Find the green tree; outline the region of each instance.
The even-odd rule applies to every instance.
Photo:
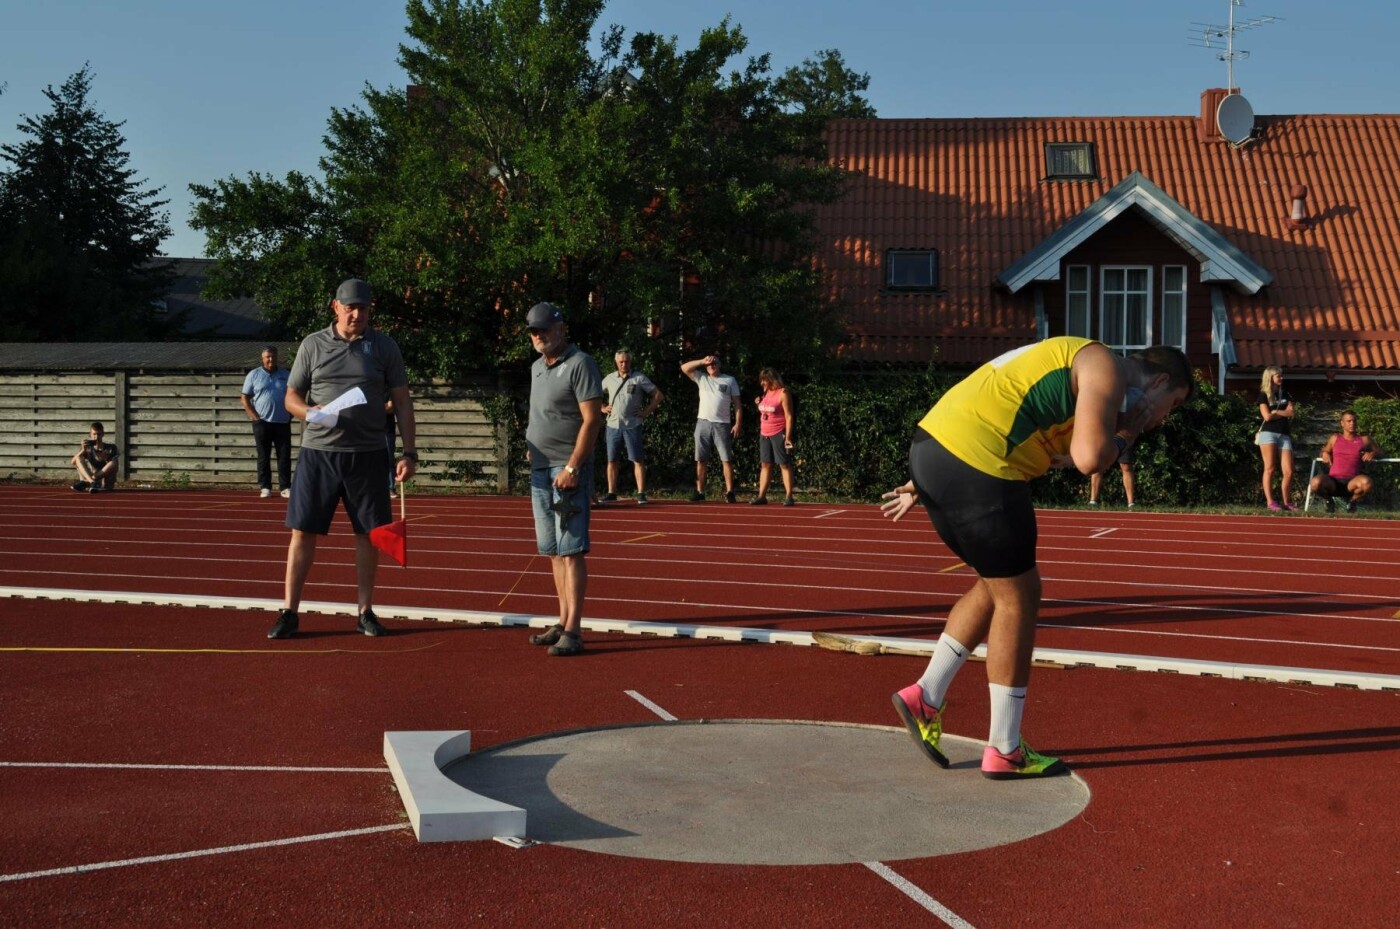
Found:
[[[53,107],[44,116],[23,118],[17,129],[29,138],[16,144],[0,145],[0,159],[12,166],[0,174],[0,339],[15,341],[104,340],[157,337],[171,330],[173,322],[163,319],[157,304],[172,278],[167,264],[158,260],[159,243],[171,232],[159,188],[147,188],[130,166],[120,123],[107,120],[88,100],[94,78],[86,65],[56,90],[51,85],[43,92]]]
[[[196,198],[193,225],[208,235],[207,254],[221,260],[220,294],[250,293],[291,333],[323,324],[325,299],[338,278],[361,273],[377,288],[377,324],[397,333],[412,364],[421,372],[444,375],[522,362],[529,352],[521,321],[530,304],[546,298],[565,306],[574,339],[598,353],[625,344],[652,370],[671,370],[682,352],[720,350],[738,371],[762,352],[762,362],[804,371],[824,363],[841,332],[836,312],[823,300],[810,262],[810,206],[838,196],[842,175],[825,164],[821,114],[809,112],[779,91],[766,55],[730,68],[748,42],[728,20],[702,33],[694,50],[652,33],[627,38],[621,26],[604,27],[593,42],[603,0],[410,0],[401,60],[411,91],[365,89],[359,105],[330,114],[320,181],[292,173],[283,180],[257,175],[190,187]]]
[[[776,83],[775,90],[793,107],[826,120],[840,118],[874,118],[877,111],[862,94],[868,89],[870,80],[868,73],[857,73],[847,68],[840,52],[834,49],[824,49],[814,58],[805,59],[800,66],[790,67]]]

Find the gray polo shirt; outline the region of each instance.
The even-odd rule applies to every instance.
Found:
[[[528,423],[526,436],[531,468],[561,467],[567,463],[574,449],[583,420],[579,404],[603,397],[600,370],[594,359],[570,343],[553,365],[548,365],[542,355],[532,365]]]
[[[640,412],[656,390],[656,385],[644,374],[634,371],[624,380],[618,372],[613,371],[602,380],[602,387],[611,411],[607,416],[607,426],[614,428],[629,428],[641,425],[642,421]]]
[[[309,407],[328,403],[354,387],[359,387],[367,398],[365,404],[341,411],[336,426],[330,429],[308,422],[302,432],[302,447],[326,451],[372,451],[384,449],[385,405],[390,390],[408,385],[400,349],[392,338],[370,327],[361,338],[348,342],[340,337],[332,325],[309,336],[300,344],[286,386],[303,394]]]

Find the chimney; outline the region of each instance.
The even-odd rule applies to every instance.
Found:
[[[1200,98],[1201,104],[1200,118],[1198,124],[1198,140],[1204,142],[1224,142],[1225,138],[1221,135],[1217,122],[1217,115],[1220,104],[1227,95],[1240,93],[1238,87],[1230,89],[1222,88],[1211,88],[1203,91]]]
[[[1292,203],[1290,216],[1288,222],[1291,228],[1297,230],[1307,229],[1312,225],[1306,209],[1306,200],[1308,193],[1308,188],[1304,185],[1295,185],[1291,192]]]

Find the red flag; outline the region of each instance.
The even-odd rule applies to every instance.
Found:
[[[370,530],[369,537],[375,548],[388,555],[403,567],[407,567],[407,525],[405,520],[399,520]]]
[[[406,488],[400,482],[397,487],[400,504],[400,520],[371,529],[369,533],[369,538],[373,546],[393,559],[403,567],[407,567]]]

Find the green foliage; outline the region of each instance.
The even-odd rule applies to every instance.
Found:
[[[804,59],[801,65],[789,68],[776,83],[777,92],[800,111],[819,115],[824,119],[849,118],[874,118],[877,111],[862,94],[869,86],[870,79],[868,73],[857,74],[846,67],[842,55],[836,49],[825,49],[818,53],[816,59]]]
[[[825,363],[842,332],[836,310],[823,299],[810,260],[811,206],[836,198],[842,174],[826,164],[817,99],[849,104],[857,93],[841,94],[846,78],[864,88],[833,53],[823,53],[809,78],[774,79],[762,54],[729,71],[748,41],[728,20],[702,33],[694,50],[649,32],[626,38],[620,26],[594,32],[603,0],[410,0],[400,60],[414,92],[366,88],[360,106],[330,114],[321,181],[290,173],[284,181],[258,174],[190,187],[197,200],[191,224],[207,233],[207,254],[221,261],[210,296],[253,295],[288,335],[325,325],[324,305],[337,280],[358,273],[376,289],[375,325],[394,333],[416,373],[443,377],[529,362],[521,318],[530,305],[545,298],[564,306],[572,338],[582,346],[631,345],[639,363],[660,369],[678,366],[682,353],[722,350],[741,371],[762,347],[763,362],[812,372]],[[821,84],[821,94],[797,94],[807,79]]]
[[[13,167],[0,173],[0,341],[93,341],[160,338],[174,329],[178,320],[163,320],[157,306],[172,277],[167,264],[156,260],[160,242],[170,231],[159,189],[147,189],[130,167],[120,123],[107,120],[88,100],[94,78],[86,65],[59,88],[47,87],[44,93],[53,108],[41,117],[25,117],[17,127],[27,140],[0,146],[0,159]]]

